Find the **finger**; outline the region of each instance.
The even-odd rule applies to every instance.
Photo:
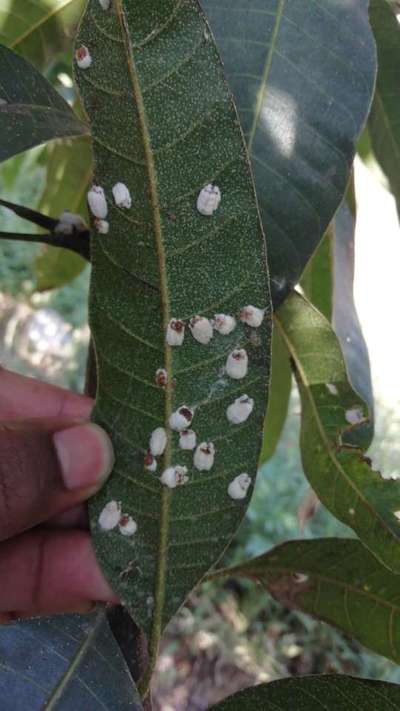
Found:
[[[58,432],[47,432],[33,427],[25,430],[20,427],[0,426],[0,541],[8,538],[36,525],[82,502],[98,490],[111,472],[114,459],[111,443],[106,433],[94,423],[69,428]]]
[[[119,602],[102,574],[96,560],[89,533],[78,531],[59,531],[35,530],[24,534],[14,539],[0,544],[0,613],[15,616],[59,613],[81,609],[84,603],[101,602]]]
[[[42,383],[32,378],[16,374],[0,367],[0,420],[8,420],[42,417],[40,418],[55,417],[89,419],[93,406],[93,400],[86,397],[52,385]]]
[[[84,504],[78,504],[78,505],[52,517],[43,524],[47,528],[70,529],[74,529],[89,530],[89,520],[87,506]]]

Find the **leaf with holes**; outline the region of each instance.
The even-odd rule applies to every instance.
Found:
[[[400,686],[393,684],[330,674],[326,675],[281,680],[247,689],[210,708],[210,711],[313,711],[347,711],[351,708],[367,711],[394,711],[399,708],[400,700]]]
[[[88,130],[86,124],[79,120],[68,104],[55,90],[51,85],[31,64],[8,49],[0,45],[0,129],[2,140],[0,146],[0,161],[3,161],[23,151],[56,138],[77,136],[87,134]]]
[[[400,619],[399,578],[380,564],[359,541],[333,538],[307,541],[290,541],[261,556],[232,568],[214,572],[211,577],[246,577],[257,581],[286,608],[299,610],[335,626],[373,651],[400,663]]]
[[[397,69],[400,56],[400,27],[393,10],[386,0],[370,0],[370,20],[375,36],[378,54],[378,71],[376,88],[373,102],[368,122],[369,131],[375,156],[379,163],[380,167],[388,179],[390,187],[396,199],[398,210],[400,212],[400,128],[399,119],[400,101]]]
[[[0,42],[22,55],[39,68],[43,68],[56,55],[64,51],[70,43],[84,6],[86,0],[30,0],[27,4],[26,0],[4,0],[0,5]]]
[[[105,612],[102,610],[86,616],[61,616],[17,623],[3,627],[0,637],[0,690],[2,711],[13,711],[17,709],[33,711],[74,711],[78,709],[89,709],[93,711],[142,711],[142,704],[127,667],[107,623]]]
[[[183,602],[189,592],[222,554],[244,516],[255,477],[265,415],[271,322],[265,247],[247,155],[234,108],[208,26],[195,0],[150,0],[141,4],[116,0],[107,12],[97,0],[90,0],[77,41],[78,57],[89,52],[91,66],[76,70],[77,81],[92,130],[96,169],[90,203],[97,218],[92,243],[93,270],[90,301],[90,321],[97,354],[99,382],[94,419],[111,433],[117,456],[113,476],[91,505],[92,528],[97,555],[109,580],[142,627],[151,634],[151,652],[155,653],[161,629]],[[240,320],[241,310],[250,304],[258,309],[241,314],[254,328]],[[175,430],[194,430],[198,447],[193,451],[193,436]],[[246,476],[230,488],[231,482],[245,472]],[[235,318],[217,318],[212,330],[215,313]]]
[[[367,117],[374,86],[376,66],[374,43],[368,20],[368,0],[345,2],[337,0],[202,0],[222,55],[228,80],[234,95],[249,148],[263,221],[268,241],[273,303],[278,306],[299,279],[305,266],[324,234],[345,192],[357,140]]]
[[[299,294],[293,292],[275,315],[276,323],[291,355],[302,403],[301,448],[304,471],[320,501],[340,520],[352,528],[361,540],[384,565],[396,572],[400,572],[400,482],[396,480],[386,480],[377,472],[373,470],[365,454],[371,440],[371,433],[367,406],[350,386],[340,346],[328,321]]]

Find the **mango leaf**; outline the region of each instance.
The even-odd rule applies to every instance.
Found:
[[[278,330],[274,328],[272,342],[272,364],[268,403],[268,407],[265,421],[263,441],[259,464],[261,466],[267,462],[274,454],[284,427],[286,421],[288,410],[292,384],[292,373],[287,349]]]
[[[394,711],[399,708],[400,700],[400,686],[388,683],[332,674],[319,676],[285,679],[257,686],[238,693],[214,706],[209,711],[342,711],[348,711],[353,708],[365,711]]]
[[[305,266],[324,234],[344,194],[358,138],[367,117],[373,93],[376,67],[374,43],[368,20],[368,0],[345,2],[341,0],[272,0],[267,3],[263,0],[202,0],[222,55],[228,80],[234,95],[250,152],[264,227],[269,240],[269,256],[274,306],[279,305],[299,279]]]
[[[47,176],[45,187],[39,205],[39,210],[47,214],[52,214],[57,217],[67,210],[80,215],[88,223],[88,216],[86,202],[86,197],[88,186],[92,173],[92,156],[91,143],[87,137],[80,137],[72,141],[68,140],[61,142],[57,142],[48,147]],[[45,247],[42,252],[35,261],[36,286],[39,291],[43,291],[60,287],[68,283],[82,272],[86,265],[85,260],[75,253],[54,247]]]
[[[400,482],[396,480],[386,480],[377,472],[372,470],[370,461],[364,456],[371,440],[371,433],[367,407],[349,384],[342,354],[337,339],[325,318],[297,293],[292,293],[276,314],[276,322],[292,358],[302,403],[301,448],[304,471],[320,501],[340,520],[352,528],[361,540],[382,563],[396,572],[400,572]]]
[[[297,609],[335,626],[373,651],[399,663],[400,659],[400,615],[399,578],[380,564],[359,541],[350,539],[328,538],[319,540],[291,541],[277,547],[265,554],[229,569],[214,572],[210,577],[246,577],[257,581],[285,607]]]
[[[400,57],[400,27],[393,11],[386,0],[370,0],[370,19],[376,40],[378,56],[378,73],[375,94],[368,122],[368,126],[375,157],[389,182],[390,188],[396,199],[399,212],[400,209],[400,125],[399,120],[400,102],[397,67]]]
[[[54,56],[64,51],[72,41],[76,27],[84,7],[85,0],[30,0],[27,4],[26,0],[3,0],[0,4],[0,42],[24,56],[38,68],[44,68]]]
[[[334,281],[333,328],[339,340],[345,361],[348,374],[351,383],[354,388],[368,404],[371,419],[373,419],[374,403],[368,347],[364,338],[354,298],[355,248],[355,219],[346,204],[343,204],[337,213],[333,224],[334,236]],[[371,428],[371,438],[373,433]]]
[[[8,49],[0,45],[0,129],[2,140],[0,146],[0,161],[3,161],[23,151],[56,138],[71,136],[83,135],[88,132],[87,126],[77,118],[73,111],[64,99],[60,96],[46,79],[28,62]]]
[[[301,280],[301,286],[307,299],[330,321],[332,317],[333,304],[334,262],[333,258],[334,246],[334,238],[332,226],[331,225],[323,238],[317,249],[309,261],[306,267]]]
[[[245,146],[211,33],[195,0],[151,0],[143,4],[114,0],[112,11],[104,11],[97,0],[89,1],[76,44],[87,47],[93,60],[89,69],[76,70],[78,85],[92,129],[96,170],[94,182],[105,190],[110,234],[94,234],[92,241],[93,269],[90,302],[90,321],[96,349],[99,381],[94,419],[109,431],[116,449],[115,473],[91,505],[91,523],[97,556],[109,580],[140,625],[151,635],[150,649],[154,659],[161,630],[209,568],[219,559],[243,518],[252,490],[240,501],[227,494],[230,482],[245,471],[255,480],[265,412],[271,323],[265,246]],[[185,405],[194,410],[193,425],[198,443],[211,442],[216,446],[215,461],[209,472],[194,467],[193,452],[179,448],[180,435],[169,428],[170,416]],[[190,318],[200,315],[211,320],[217,312],[237,317],[237,327],[227,336],[216,332],[207,346],[196,341],[188,328]],[[145,460],[151,433],[158,427],[167,429],[167,444],[155,472],[145,471]],[[121,535],[118,525],[107,532],[100,527],[99,516],[109,502],[121,502],[122,524],[137,532],[130,536]],[[241,380],[228,377],[226,362],[233,350],[240,347],[248,351],[249,373]],[[227,419],[227,407],[244,394],[255,401],[247,421],[236,425]],[[240,309],[248,304],[267,309],[261,327],[253,330],[239,320]],[[175,484],[176,466],[187,467],[188,482],[173,489],[161,484],[160,476],[167,468]],[[170,346],[171,326],[171,318],[186,323],[183,346]],[[205,186],[214,191],[214,214],[204,215]],[[124,183],[124,207],[113,200],[113,186]],[[156,379],[156,370],[164,368],[163,381]],[[184,407],[184,421],[189,423],[192,415]]]
[[[107,624],[105,613],[101,611],[85,616],[51,617],[2,627],[0,635],[0,690],[2,711],[15,711],[28,709],[32,711],[74,711],[78,709],[89,709],[93,711],[141,711],[142,707],[139,696],[122,656]]]

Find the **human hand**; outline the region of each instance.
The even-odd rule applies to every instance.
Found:
[[[100,571],[92,548],[84,502],[98,490],[109,475],[113,465],[112,445],[106,433],[96,425],[87,423],[94,403],[91,399],[0,369],[0,623],[40,615],[67,612],[88,612],[96,601],[119,602]]]

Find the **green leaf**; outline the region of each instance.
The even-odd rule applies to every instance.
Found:
[[[257,686],[238,693],[215,706],[211,707],[210,711],[349,711],[353,709],[368,711],[394,711],[399,708],[400,700],[400,686],[393,684],[337,675],[316,676],[281,680]]]
[[[2,711],[13,711],[17,709],[33,711],[74,711],[78,709],[89,709],[93,711],[142,711],[142,705],[136,689],[123,658],[107,624],[105,613],[101,610],[90,615],[54,617],[3,626],[0,635],[0,690]]]
[[[251,494],[241,501],[229,498],[227,485],[243,471],[255,478],[265,413],[271,327],[267,269],[263,237],[245,148],[217,52],[196,0],[149,0],[145,4],[114,0],[112,12],[103,11],[98,0],[90,0],[76,44],[88,47],[93,60],[90,69],[77,71],[77,80],[92,130],[96,167],[95,182],[104,188],[108,206],[109,235],[94,234],[92,241],[93,270],[90,301],[90,321],[97,354],[99,382],[94,419],[109,431],[117,451],[114,474],[91,504],[91,521],[97,556],[108,578],[141,626],[151,634],[150,649],[154,658],[160,632],[194,586],[221,555],[242,520]],[[198,443],[209,441],[216,443],[215,463],[210,472],[198,472],[193,465],[193,453],[178,448],[178,434],[168,429],[168,443],[155,473],[144,470],[144,461],[152,430],[167,426],[171,414],[184,404],[195,409],[193,424]],[[241,323],[226,337],[216,332],[208,346],[195,342],[187,325],[196,314],[212,319],[215,313],[238,314],[247,303],[267,309],[262,327],[256,330]],[[133,538],[122,536],[117,527],[106,533],[98,524],[99,514],[110,501],[122,502],[122,512],[132,516],[138,527]],[[223,371],[228,355],[238,346],[246,348],[249,358],[249,374],[242,380],[231,379]],[[195,208],[200,190],[210,182],[220,186],[222,201],[213,216],[204,216]],[[255,400],[254,409],[243,425],[231,425],[226,416],[227,407],[244,393]],[[161,485],[160,475],[168,466],[187,465],[189,481],[173,490]],[[166,344],[167,327],[172,317],[186,322],[185,341],[180,348]],[[118,181],[128,186],[133,200],[130,209],[115,206],[111,190]],[[158,368],[166,369],[168,382],[164,390],[154,382]]]
[[[82,216],[84,220],[88,222],[88,216],[86,202],[87,189],[92,175],[92,156],[91,143],[87,137],[80,137],[72,141],[58,142],[48,147],[47,176],[45,187],[39,205],[39,211],[59,217],[66,209]],[[86,265],[85,260],[78,255],[66,250],[53,247],[46,247],[35,261],[36,287],[40,291],[61,287],[68,283],[82,272]]]
[[[23,151],[56,138],[83,135],[88,132],[87,126],[77,118],[73,111],[64,99],[55,91],[51,85],[32,65],[16,54],[0,45],[0,130],[2,137],[0,148],[0,161],[3,161]]]
[[[319,499],[337,518],[352,528],[361,540],[382,563],[396,572],[400,572],[400,521],[396,514],[400,515],[400,482],[393,480],[384,480],[378,472],[373,471],[365,454],[371,440],[367,407],[349,384],[342,354],[337,339],[325,318],[297,293],[292,293],[276,314],[276,323],[291,355],[302,403],[301,449],[304,471]]]
[[[373,651],[400,663],[400,617],[399,578],[380,564],[358,540],[326,539],[288,542],[263,555],[232,568],[216,572],[212,577],[246,577],[257,581],[285,607],[297,609],[335,626]]]
[[[324,234],[344,194],[358,138],[367,117],[373,93],[376,67],[374,42],[368,20],[368,0],[345,2],[341,0],[226,0],[202,0],[223,58],[227,77],[234,95],[249,148],[264,226],[269,242],[269,256],[274,305],[278,305],[298,281],[305,266]]]
[[[273,455],[276,449],[286,421],[292,384],[292,373],[287,349],[278,330],[274,328],[272,343],[272,365],[267,414],[265,420],[263,443],[259,464],[261,466],[267,462]]]
[[[86,0],[28,0],[11,0],[7,2],[3,0],[0,4],[0,42],[22,55],[39,68],[44,68],[54,56],[64,51],[71,43]]]
[[[360,321],[358,315],[354,297],[355,247],[355,218],[344,203],[337,213],[334,222],[334,281],[335,285],[334,294],[333,327],[340,343],[350,381],[353,387],[367,403],[369,408],[371,419],[373,419],[374,404],[368,348],[364,338]],[[373,435],[373,426],[371,422],[371,439]]]
[[[378,56],[378,73],[375,94],[368,122],[368,126],[375,157],[389,182],[390,188],[396,199],[399,212],[400,209],[400,125],[399,120],[400,102],[397,67],[400,59],[400,27],[393,11],[385,0],[370,0],[370,19],[376,40]]]
[[[306,267],[301,280],[301,285],[305,295],[312,304],[330,321],[332,317],[333,283],[333,231],[331,227],[324,236],[318,248],[311,258]]]

